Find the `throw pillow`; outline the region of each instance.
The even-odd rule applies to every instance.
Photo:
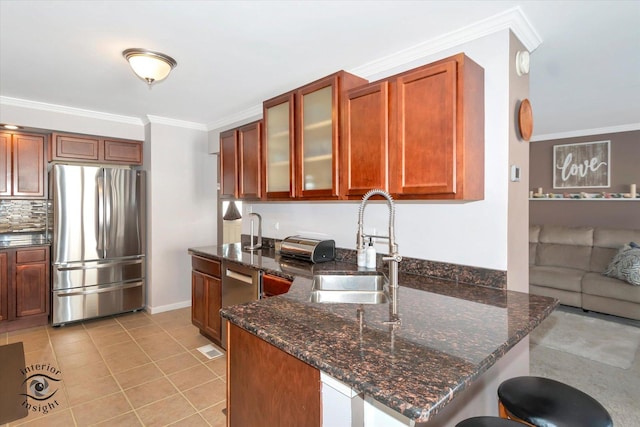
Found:
[[[633,285],[640,286],[640,248],[630,245],[625,245],[614,257],[606,270],[603,274],[607,276],[623,280]]]

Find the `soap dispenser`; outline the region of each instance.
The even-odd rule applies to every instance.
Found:
[[[376,250],[373,244],[372,238],[370,238],[369,245],[366,249],[366,267],[369,268],[376,268]]]

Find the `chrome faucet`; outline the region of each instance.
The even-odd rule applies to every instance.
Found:
[[[383,257],[382,261],[389,261],[389,285],[392,295],[393,314],[397,316],[397,299],[398,277],[398,263],[402,261],[402,257],[398,252],[398,246],[395,240],[395,207],[393,199],[389,193],[380,189],[372,189],[364,195],[359,208],[357,239],[357,251],[360,253],[365,250],[364,246],[365,238],[371,237],[387,239],[389,243],[389,256]],[[368,200],[375,195],[379,195],[384,197],[387,201],[389,208],[389,225],[388,236],[383,236],[365,235],[363,221],[364,209]]]
[[[248,216],[252,217],[254,216],[258,218],[258,234],[257,243],[254,244],[254,221],[251,217],[250,230],[250,245],[246,246],[245,249],[253,251],[254,250],[259,250],[262,246],[262,219],[260,215],[256,213],[249,213]]]

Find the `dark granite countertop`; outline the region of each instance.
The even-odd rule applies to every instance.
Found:
[[[428,421],[546,318],[557,307],[557,300],[523,293],[463,284],[405,273],[399,274],[398,311],[402,324],[398,328],[385,324],[390,318],[391,304],[370,305],[313,303],[309,301],[312,274],[331,271],[358,271],[357,265],[338,262],[330,262],[308,266],[300,274],[293,270],[271,250],[252,254],[240,250],[239,244],[189,249],[190,253],[215,259],[230,259],[285,277],[295,278],[289,293],[251,303],[226,308],[221,311],[223,317],[255,335],[417,422]]]
[[[0,249],[10,249],[34,246],[46,246],[51,244],[44,233],[0,233]]]

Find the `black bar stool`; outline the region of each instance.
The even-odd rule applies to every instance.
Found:
[[[458,427],[523,427],[523,424],[512,420],[504,419],[498,417],[484,416],[475,417],[464,420],[455,425]]]
[[[610,415],[600,403],[585,393],[566,384],[546,378],[525,376],[508,379],[499,386],[497,393],[499,400],[499,410],[501,418],[507,418],[537,426],[574,427],[612,427],[613,423]]]

